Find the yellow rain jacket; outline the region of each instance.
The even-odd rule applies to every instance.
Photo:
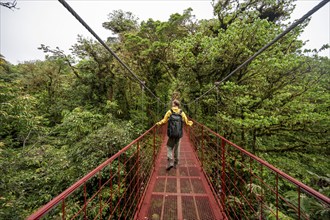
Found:
[[[160,121],[155,124],[160,125],[165,124],[168,120],[171,114],[172,114],[171,110],[167,111],[164,117],[161,121]],[[188,119],[184,112],[182,111],[181,115],[183,120],[187,125],[192,126],[193,124],[193,122],[188,120]],[[182,110],[177,107],[172,107],[173,112],[178,113]]]

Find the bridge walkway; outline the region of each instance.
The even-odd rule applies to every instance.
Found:
[[[224,212],[217,202],[205,177],[200,163],[186,131],[180,141],[179,152],[179,163],[177,167],[166,172],[167,160],[167,151],[166,144],[168,139],[165,135],[156,163],[155,168],[139,213],[137,218],[143,220],[149,219],[156,220],[166,220],[177,219],[181,220],[185,219],[216,220],[227,219]]]

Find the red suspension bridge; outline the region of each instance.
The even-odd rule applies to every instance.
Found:
[[[138,138],[96,168],[30,216],[28,220],[37,219],[149,219],[155,220],[184,219],[214,220],[227,219],[315,219],[315,216],[311,216],[311,211],[303,205],[306,198],[313,200],[319,210],[330,210],[330,199],[276,168],[270,164],[236,145],[205,126],[195,121],[191,128],[186,128],[180,144],[179,167],[166,172],[166,134],[165,126],[161,127],[154,126]]]

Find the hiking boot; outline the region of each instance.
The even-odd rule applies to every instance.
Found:
[[[172,167],[173,169],[173,165],[169,165],[166,169],[168,172]]]
[[[168,159],[167,167],[166,170],[169,171],[172,167],[173,169],[173,164],[174,164],[172,160],[170,159]]]

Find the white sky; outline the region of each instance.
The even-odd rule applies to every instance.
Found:
[[[17,6],[20,10],[10,10],[4,7],[0,7],[0,30],[1,34],[0,43],[0,53],[4,56],[6,60],[13,64],[26,61],[35,60],[44,60],[45,55],[42,51],[37,49],[42,44],[55,48],[56,46],[68,53],[71,46],[76,43],[78,34],[94,39],[92,35],[56,0],[17,0]],[[106,39],[112,33],[102,27],[102,23],[108,20],[108,14],[119,9],[132,12],[138,18],[140,22],[149,18],[156,20],[167,21],[170,15],[176,13],[182,14],[185,9],[191,7],[198,20],[205,19],[209,19],[213,17],[213,11],[210,0],[147,0],[143,1],[139,0],[123,0],[119,1],[109,0],[67,0],[68,3],[86,22],[102,39]],[[319,48],[324,44],[330,43],[330,2],[313,15],[310,23],[301,37],[304,41],[308,40],[306,47],[310,49]],[[296,9],[291,16],[292,20],[298,19],[311,9],[318,4],[322,0],[300,0],[296,2]],[[330,51],[329,49],[320,54],[330,57]],[[0,0],[4,2],[13,0]]]

